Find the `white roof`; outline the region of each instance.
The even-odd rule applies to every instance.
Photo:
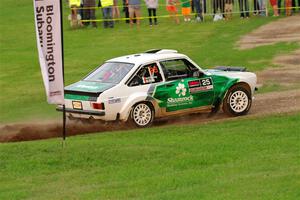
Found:
[[[152,53],[141,53],[123,56],[111,59],[106,62],[120,62],[133,63],[139,65],[141,64],[164,59],[173,58],[186,58],[187,56],[183,54],[179,54],[176,50],[172,50],[165,49],[161,50],[157,50],[156,52]]]

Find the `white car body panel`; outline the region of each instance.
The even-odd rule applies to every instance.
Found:
[[[250,72],[231,72],[215,70],[203,70],[186,55],[177,53],[173,50],[164,50],[159,53],[146,53],[129,55],[111,59],[105,62],[112,62],[133,63],[134,67],[130,71],[118,84],[102,92],[95,102],[104,103],[106,109],[102,110],[92,108],[90,101],[82,100],[83,110],[96,112],[101,111],[105,112],[105,116],[100,116],[77,113],[68,113],[68,116],[74,118],[90,118],[108,121],[119,120],[126,121],[130,114],[131,109],[136,103],[144,101],[151,101],[151,88],[153,88],[161,83],[166,83],[162,68],[159,63],[159,61],[177,59],[186,59],[203,73],[208,75],[212,73],[218,75],[239,79],[238,82],[245,82],[250,86],[252,95],[254,92],[257,79],[255,74]],[[156,62],[162,75],[162,82],[143,85],[135,87],[131,87],[127,85],[129,80],[138,70],[142,65]],[[66,108],[72,109],[73,107],[72,103],[74,100],[66,98],[65,103]],[[155,102],[153,102],[155,111],[159,109]]]

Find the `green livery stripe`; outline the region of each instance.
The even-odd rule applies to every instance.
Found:
[[[88,96],[78,95],[70,94],[66,94],[64,95],[65,99],[80,100],[84,101],[88,101],[90,97]]]
[[[157,85],[153,93],[153,97],[157,100],[159,107],[167,108],[166,109],[167,112],[174,111],[191,108],[206,106],[215,105],[216,101],[222,100],[228,89],[240,79],[226,77],[221,75],[207,75],[205,74],[201,77],[192,77],[171,81],[161,84]]]

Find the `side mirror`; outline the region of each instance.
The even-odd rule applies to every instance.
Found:
[[[203,73],[200,71],[198,70],[193,72],[193,77],[195,77],[199,78],[203,76]]]

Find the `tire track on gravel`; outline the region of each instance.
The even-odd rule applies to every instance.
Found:
[[[248,115],[238,118],[257,117],[267,115],[300,111],[300,89],[281,92],[274,92],[256,95],[252,105],[252,107]],[[44,139],[56,137],[61,137],[62,127],[61,122],[53,122],[49,123],[29,123],[5,125],[0,128],[0,142],[6,142],[23,141]],[[79,122],[73,122],[67,121],[67,132],[68,136],[91,133],[133,129],[125,123],[109,122],[111,123],[96,123],[86,124]],[[169,118],[166,120],[159,120],[154,123],[154,127],[171,125],[204,124],[213,121],[222,121],[236,119],[236,118],[229,117],[221,111],[210,118],[208,113],[194,114],[178,117]]]

